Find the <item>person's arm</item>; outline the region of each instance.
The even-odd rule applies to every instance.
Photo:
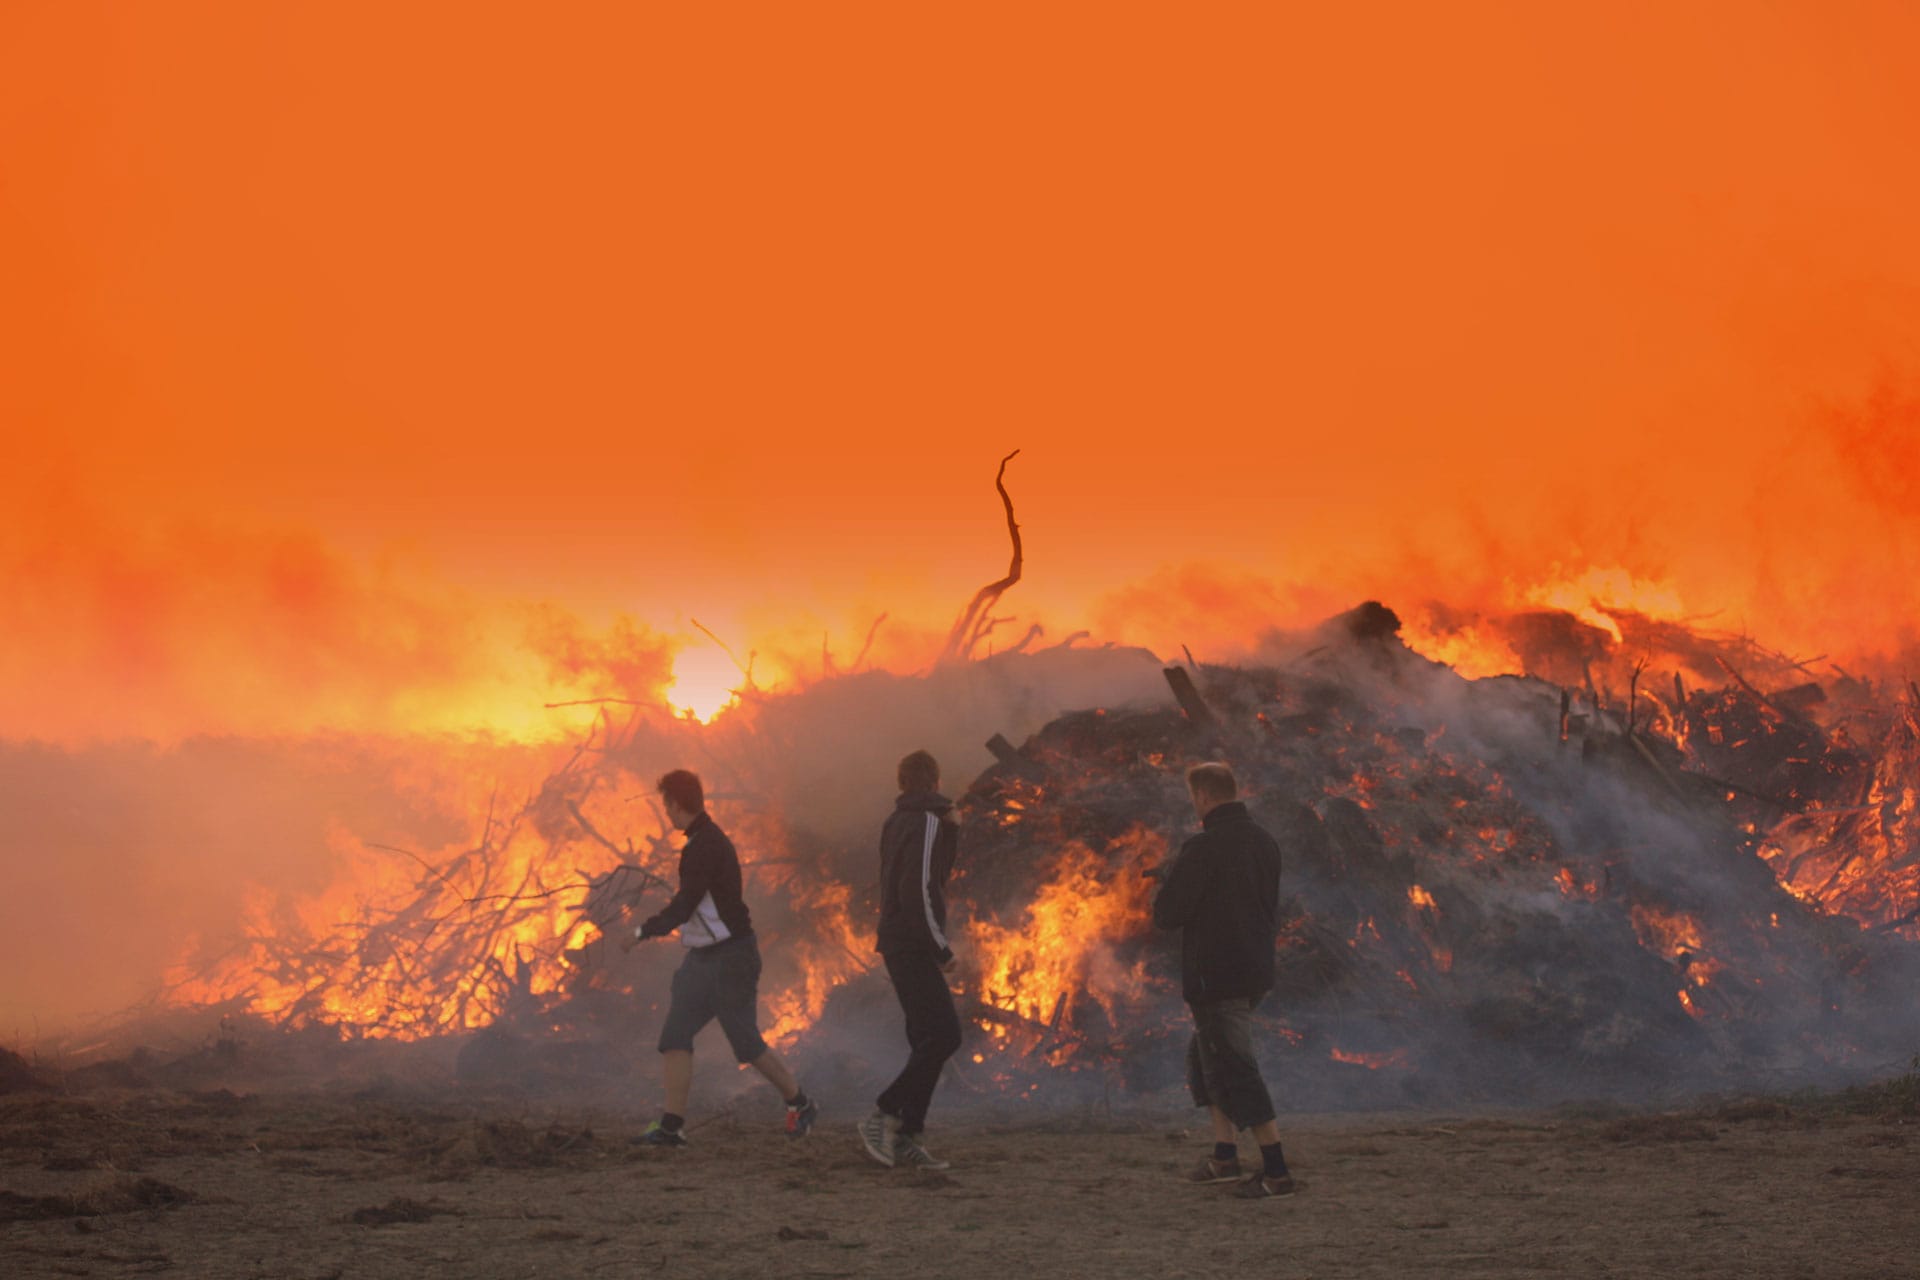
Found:
[[[653,938],[667,935],[686,922],[710,890],[713,880],[712,852],[697,840],[683,851],[679,867],[680,887],[671,900],[660,911],[643,922],[637,934],[641,938]]]
[[[897,886],[909,926],[935,954],[939,964],[944,968],[954,957],[941,922],[944,911],[944,882],[952,864],[957,838],[957,829],[933,813],[925,813],[923,829],[912,832],[906,857],[900,858],[896,873],[901,879]]]
[[[1152,916],[1155,927],[1169,930],[1182,928],[1192,919],[1206,888],[1210,874],[1209,862],[1199,854],[1196,841],[1189,840],[1163,875],[1153,903]]]
[[[934,917],[941,922],[946,920],[947,897],[946,890],[948,880],[957,855],[959,827],[955,820],[948,816],[942,818],[935,848],[930,888],[937,896],[932,902],[938,909]],[[950,941],[940,961],[942,969],[952,968],[955,959]],[[941,930],[944,935],[945,927],[942,923]]]

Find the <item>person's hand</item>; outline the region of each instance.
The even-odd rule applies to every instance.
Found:
[[[615,935],[623,952],[631,952],[639,942],[650,936],[645,930],[644,925],[636,926],[634,909],[630,907],[623,907],[619,918],[614,927]]]

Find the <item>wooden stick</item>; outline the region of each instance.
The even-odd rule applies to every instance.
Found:
[[[960,661],[967,658],[983,636],[992,629],[985,615],[1002,594],[1020,581],[1023,568],[1023,548],[1011,498],[1003,484],[1006,465],[1021,451],[1016,449],[1001,459],[996,476],[995,486],[1003,502],[1012,550],[1007,576],[981,587],[952,626],[940,662]]]
[[[1716,661],[1735,681],[1743,689],[1769,710],[1777,721],[1783,721],[1789,717],[1769,698],[1749,682],[1742,674],[1723,658],[1716,655]]]
[[[1197,725],[1210,727],[1217,723],[1217,718],[1202,697],[1186,669],[1181,667],[1163,668],[1163,673],[1176,699],[1191,721]]]
[[[873,622],[868,632],[864,643],[853,663],[851,669],[858,670],[864,663],[879,629],[889,616],[887,612],[882,612]]]
[[[695,619],[689,619],[691,624],[715,643],[726,655],[747,680],[748,685],[752,686],[751,655],[748,664],[742,664],[735,653],[713,632]]]

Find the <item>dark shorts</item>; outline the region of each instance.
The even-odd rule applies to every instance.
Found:
[[[671,1005],[659,1037],[658,1051],[692,1051],[694,1036],[717,1017],[738,1062],[749,1063],[764,1055],[768,1047],[757,1029],[757,984],[762,968],[756,940],[750,935],[704,948],[690,949],[671,980]]]
[[[1275,1119],[1275,1111],[1255,1057],[1252,1036],[1252,1015],[1257,999],[1232,999],[1190,1006],[1196,1027],[1187,1054],[1189,1090],[1196,1106],[1218,1108],[1240,1129],[1249,1129]]]

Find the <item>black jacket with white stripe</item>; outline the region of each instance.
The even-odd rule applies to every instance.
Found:
[[[950,816],[952,802],[935,792],[910,792],[901,794],[883,827],[880,843],[880,913],[876,949],[884,955],[918,950],[932,953],[942,966],[953,958],[946,934],[945,884],[957,851],[958,825]]]

